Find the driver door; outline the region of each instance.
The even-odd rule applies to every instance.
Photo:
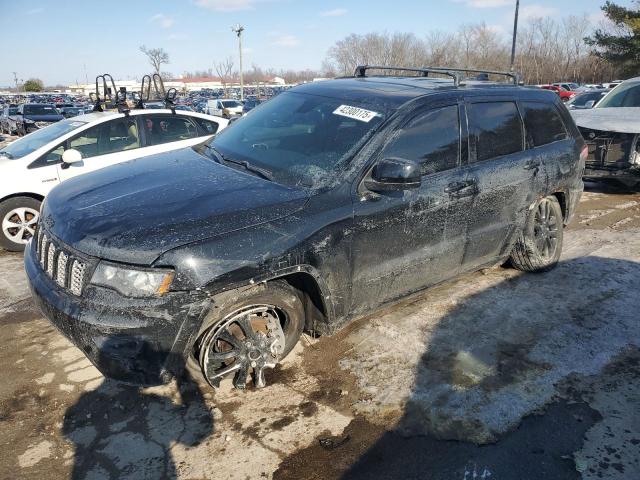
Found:
[[[137,157],[141,145],[136,118],[122,117],[92,127],[67,140],[65,148],[78,150],[82,156],[82,161],[72,164],[59,163],[57,167],[61,182],[75,176],[129,160]]]
[[[464,174],[461,170],[461,157],[467,155],[466,132],[460,121],[462,111],[456,102],[424,109],[408,121],[382,150],[378,158],[401,158],[415,161],[421,165],[421,186],[415,189],[377,193],[360,191],[354,202],[354,227],[352,260],[353,312],[358,313],[425,287],[439,282],[456,274],[460,268],[464,247],[466,231],[460,217],[470,206],[473,189],[456,190],[464,180]]]

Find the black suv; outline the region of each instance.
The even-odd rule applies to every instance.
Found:
[[[196,147],[143,158],[71,179],[54,188],[44,202],[39,229],[25,255],[25,266],[34,297],[48,318],[87,355],[106,376],[128,382],[147,384],[166,380],[191,364],[213,386],[230,374],[236,387],[244,388],[251,372],[255,386],[264,386],[264,369],[274,366],[291,351],[303,331],[329,335],[348,321],[386,303],[464,273],[506,262],[524,271],[545,271],[559,262],[564,226],[571,219],[583,189],[584,143],[564,105],[554,92],[500,83],[464,81],[456,70],[417,69],[418,76],[366,76],[367,67],[359,67],[356,76],[298,86],[270,100],[206,143]]]

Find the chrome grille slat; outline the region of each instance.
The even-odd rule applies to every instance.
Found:
[[[62,287],[66,287],[66,283],[67,265],[68,256],[65,252],[61,250],[58,256],[57,266],[56,281],[57,284]]]
[[[81,295],[84,281],[84,276],[86,268],[86,264],[78,260],[74,260],[72,266],[69,284],[69,289],[71,293],[78,296]]]
[[[40,254],[40,263],[43,269],[46,269],[45,261],[46,257],[47,245],[48,240],[46,235],[43,235]]]
[[[55,260],[56,248],[55,246],[52,242],[49,246],[47,254],[47,266],[46,271],[48,275],[52,278],[54,277],[55,269]]]

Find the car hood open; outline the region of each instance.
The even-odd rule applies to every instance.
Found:
[[[287,216],[303,207],[309,195],[304,189],[290,188],[217,163],[189,148],[151,156],[116,165],[71,179],[54,188],[45,201],[42,213],[42,221],[46,229],[63,242],[85,254],[115,261],[143,265],[149,265],[164,252],[176,247]]]
[[[640,133],[640,107],[610,107],[606,108],[594,108],[586,110],[571,110],[571,115],[578,126],[584,128],[601,131],[609,131],[621,133]]]

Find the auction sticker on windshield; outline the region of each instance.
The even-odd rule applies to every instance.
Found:
[[[380,115],[377,112],[371,111],[357,107],[346,105],[341,105],[332,113],[334,114],[344,116],[353,119],[368,123],[372,119],[378,115]]]

